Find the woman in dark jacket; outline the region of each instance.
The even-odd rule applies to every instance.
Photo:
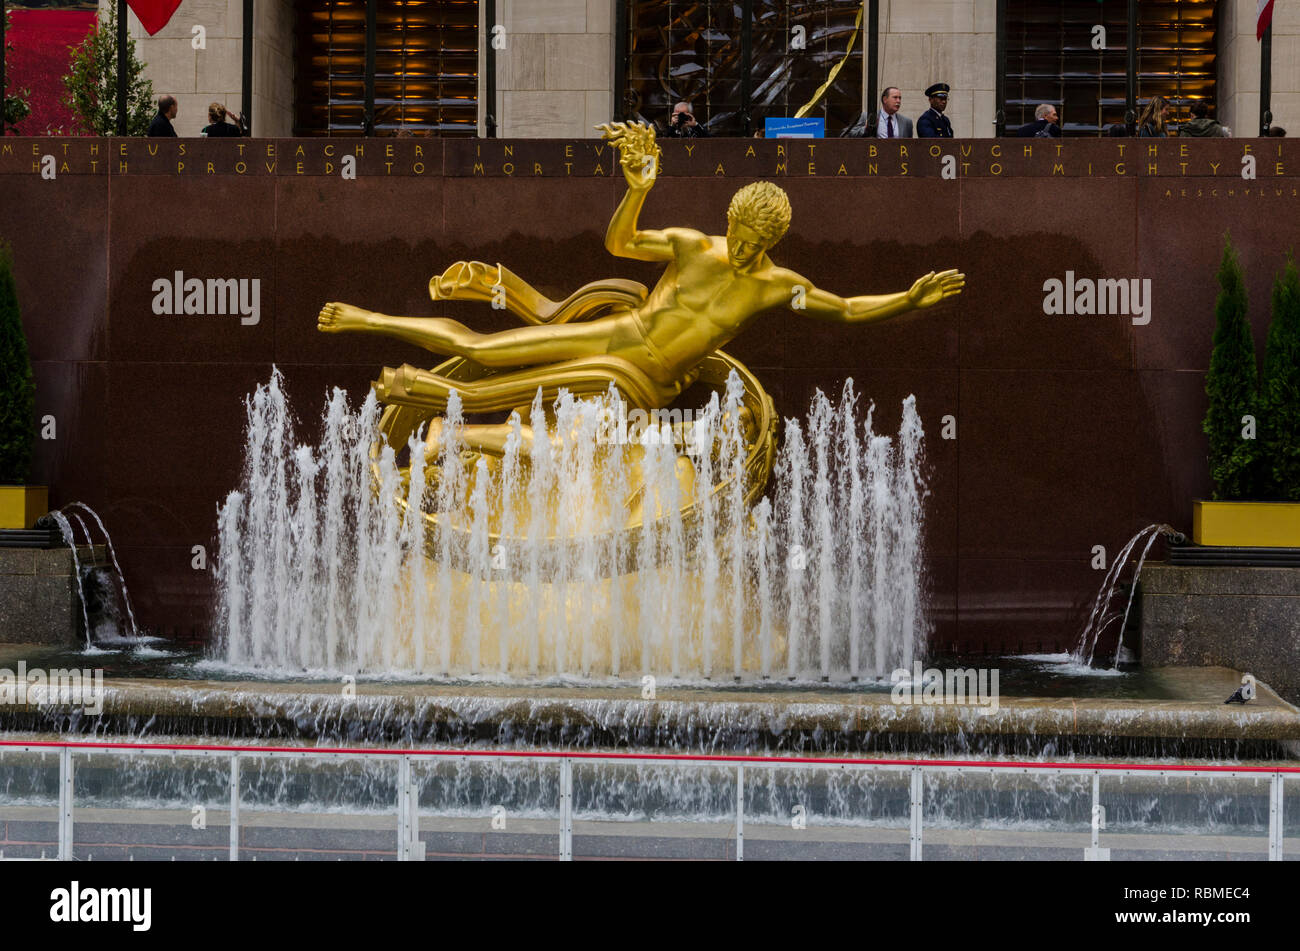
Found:
[[[226,121],[229,114],[225,106],[217,102],[212,102],[208,111],[210,124],[201,130],[201,135],[209,137],[233,137],[244,136],[248,134],[244,124],[242,115],[236,118],[236,125]]]
[[[1138,137],[1168,137],[1168,132],[1166,124],[1170,108],[1168,102],[1161,96],[1153,96],[1143,111],[1137,122],[1138,132]]]

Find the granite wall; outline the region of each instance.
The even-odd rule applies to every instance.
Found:
[[[1216,567],[1157,565],[1146,566],[1142,574],[1142,663],[1153,666],[1223,666],[1252,674],[1291,703],[1300,703],[1300,567]]]
[[[44,549],[0,548],[0,643],[74,645],[85,638],[85,624],[75,576],[73,554],[70,548]],[[81,567],[101,567],[109,563],[105,546],[80,546],[77,551]]]
[[[758,176],[780,181],[794,204],[794,226],[772,256],[818,285],[844,295],[900,292],[926,271],[957,267],[968,275],[965,294],[928,312],[865,328],[820,323],[786,310],[765,314],[728,348],[757,372],[785,415],[802,414],[817,386],[837,394],[847,376],[877,407],[878,432],[897,428],[902,399],[914,392],[926,429],[930,470],[926,553],[937,644],[972,651],[1065,649],[1074,640],[1079,611],[1101,582],[1095,545],[1110,559],[1136,530],[1158,520],[1189,530],[1191,501],[1209,491],[1201,426],[1222,236],[1229,229],[1247,270],[1253,327],[1262,348],[1270,281],[1296,239],[1300,191],[1300,141],[973,141],[885,144],[846,140],[664,142],[664,170],[641,218],[645,227],[684,225],[721,233],[733,190]],[[616,275],[654,282],[656,266],[608,256],[601,239],[624,188],[609,147],[585,140],[183,140],[7,139],[0,143],[0,234],[14,242],[18,282],[37,380],[37,418],[54,420],[53,438],[38,440],[35,479],[50,484],[52,505],[84,500],[104,514],[146,625],[206,638],[216,509],[239,479],[245,396],[278,365],[284,373],[307,436],[315,437],[326,388],[340,385],[359,398],[380,366],[420,360],[421,353],[393,340],[317,334],[315,317],[323,302],[339,300],[394,314],[447,314],[484,330],[508,327],[513,319],[479,304],[434,305],[427,295],[428,278],[462,257],[504,263],[545,291],[562,295],[585,281]],[[183,276],[260,281],[258,321],[236,315],[156,315],[154,281]],[[1044,283],[1073,279],[1151,281],[1147,314],[1049,315]]]

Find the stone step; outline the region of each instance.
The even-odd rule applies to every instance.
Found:
[[[1168,564],[1180,566],[1195,566],[1280,567],[1300,566],[1300,548],[1204,546],[1196,545],[1169,545]]]
[[[57,528],[48,529],[28,529],[14,530],[6,529],[0,530],[0,548],[54,549],[66,546]]]

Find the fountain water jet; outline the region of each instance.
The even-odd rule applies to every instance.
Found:
[[[429,432],[394,447],[380,438],[374,396],[354,411],[336,389],[322,414],[323,434],[316,446],[297,444],[280,373],[276,372],[248,401],[248,451],[242,484],[222,505],[218,518],[219,652],[234,666],[291,673],[426,673],[447,677],[603,680],[647,673],[693,681],[725,673],[741,681],[765,677],[781,661],[791,679],[884,678],[923,651],[927,625],[921,588],[922,432],[913,397],[905,400],[899,439],[876,435],[857,415],[851,382],[836,405],[818,391],[807,428],[789,419],[771,498],[748,503],[743,476],[746,442],[738,379],[684,428],[651,424],[633,445],[612,443],[599,421],[614,408],[613,398],[578,400],[563,393],[549,414],[536,399],[527,441],[516,416],[504,454],[466,467],[461,414],[456,404]],[[437,514],[439,531],[427,528],[428,514]],[[870,651],[858,651],[858,636],[869,638]]]

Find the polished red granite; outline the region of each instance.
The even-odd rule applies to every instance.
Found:
[[[1090,565],[1097,544],[1112,557],[1136,530],[1154,521],[1189,529],[1191,501],[1209,491],[1201,423],[1222,235],[1230,230],[1246,268],[1253,326],[1262,346],[1271,278],[1291,246],[1300,196],[1300,144],[1292,140],[1171,140],[910,142],[725,140],[664,143],[663,173],[641,217],[644,227],[683,225],[720,233],[735,188],[763,176],[780,182],[793,201],[794,224],[772,258],[842,295],[901,292],[926,271],[960,267],[969,277],[965,295],[930,311],[876,326],[824,324],[785,309],[764,314],[727,349],[759,373],[784,416],[802,415],[817,388],[836,396],[852,376],[863,404],[875,401],[878,433],[896,430],[903,398],[914,394],[927,433],[927,580],[937,648],[972,651],[1059,650],[1070,647],[1103,574]],[[659,266],[611,258],[603,248],[604,229],[624,190],[611,151],[593,141],[409,140],[132,140],[0,139],[0,233],[14,244],[18,285],[38,383],[37,416],[57,419],[57,437],[37,444],[35,478],[50,485],[53,505],[85,500],[105,514],[146,624],[164,631],[207,636],[211,573],[192,568],[193,545],[213,546],[217,505],[238,481],[246,395],[278,365],[285,374],[304,438],[316,438],[324,395],[336,385],[360,399],[380,365],[421,361],[422,353],[394,341],[317,334],[315,314],[330,299],[408,315],[446,314],[484,331],[511,327],[514,318],[477,304],[434,305],[427,280],[459,258],[501,262],[553,296],[608,275],[655,281]],[[157,314],[156,280],[184,277],[258,280],[257,314]],[[1048,282],[1138,280],[1145,313],[1047,313]],[[949,415],[957,438],[940,438]]]

